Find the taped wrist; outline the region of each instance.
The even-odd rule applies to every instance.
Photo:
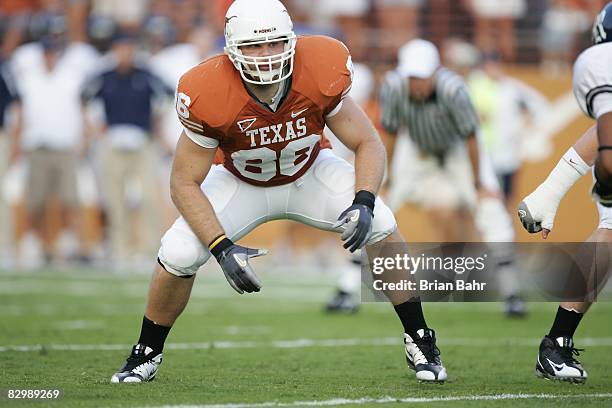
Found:
[[[222,234],[214,239],[209,245],[208,247],[212,255],[219,261],[219,259],[224,250],[230,247],[234,243],[230,239],[225,236],[225,234]]]
[[[590,167],[571,146],[565,154],[539,188],[547,192],[553,200],[560,201],[574,184],[584,175],[589,171]]]
[[[374,211],[374,207],[376,198],[374,194],[368,191],[364,190],[359,190],[361,191],[357,192],[353,201],[353,204],[359,204],[364,205],[371,209],[373,213]]]

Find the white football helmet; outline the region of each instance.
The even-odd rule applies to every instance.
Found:
[[[251,83],[260,85],[277,83],[289,77],[292,73],[295,53],[296,39],[291,19],[284,5],[279,0],[237,0],[232,3],[225,16],[225,37],[226,45],[224,50],[245,81]],[[247,57],[240,51],[240,46],[275,42],[285,40],[284,50],[282,53],[264,57]]]

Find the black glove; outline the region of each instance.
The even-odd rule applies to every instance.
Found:
[[[259,292],[262,286],[261,282],[251,267],[248,262],[249,259],[267,254],[268,251],[264,249],[254,249],[243,247],[234,243],[227,238],[224,238],[211,249],[211,253],[215,256],[230,286],[240,294],[246,293]]]
[[[372,228],[374,206],[375,200],[375,196],[371,193],[362,189],[356,194],[352,205],[341,213],[337,221],[332,228],[342,228],[343,232],[340,238],[345,242],[343,246],[351,252],[361,249],[367,242],[370,236]]]

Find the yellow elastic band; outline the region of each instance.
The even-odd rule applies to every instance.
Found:
[[[226,236],[227,235],[223,234],[220,236],[209,245],[209,250],[213,250],[215,246],[219,244],[222,240],[226,238]]]

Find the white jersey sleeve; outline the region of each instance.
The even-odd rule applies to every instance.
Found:
[[[610,98],[612,91],[612,43],[605,43],[593,46],[584,51],[577,59],[574,65],[573,80],[573,91],[579,105],[585,114],[596,119],[604,114],[612,111],[612,98]]]

